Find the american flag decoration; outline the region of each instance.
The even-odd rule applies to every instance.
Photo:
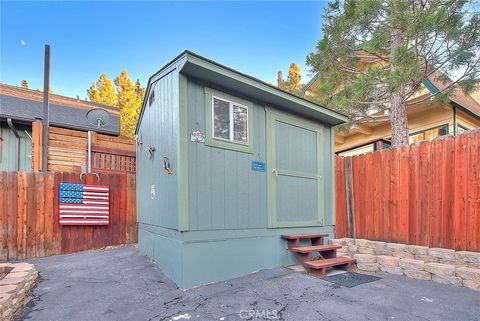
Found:
[[[62,225],[109,225],[109,187],[107,186],[61,183],[59,185],[59,201],[60,223]]]

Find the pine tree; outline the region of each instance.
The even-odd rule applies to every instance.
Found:
[[[318,102],[335,108],[349,115],[352,120],[367,116],[372,117],[371,110],[390,110],[389,117],[392,130],[392,146],[397,147],[408,144],[407,100],[418,91],[424,81],[432,78],[445,84],[445,88],[433,96],[445,102],[446,97],[455,90],[473,91],[478,84],[480,57],[480,15],[473,1],[453,0],[369,0],[361,1],[349,0],[341,1],[337,0],[329,3],[323,15],[323,38],[317,43],[316,51],[308,56],[307,63],[321,75],[320,84],[316,91]]]
[[[143,101],[145,94],[145,88],[142,87],[139,79],[137,79],[135,85],[135,91],[137,95],[138,98],[143,102]]]
[[[91,101],[101,104],[109,106],[117,106],[117,96],[112,81],[108,78],[106,74],[102,74],[99,78],[97,82],[93,83],[87,91],[88,96]]]
[[[303,85],[301,82],[301,71],[300,66],[294,63],[291,63],[289,69],[288,77],[286,81],[282,81],[282,89],[291,93],[298,95],[301,91],[303,87]]]
[[[123,70],[120,75],[120,76],[115,79],[115,83],[118,97],[118,105],[120,108],[120,134],[129,137],[133,137],[135,133],[135,130],[145,90],[142,88],[139,79],[134,85],[130,79],[127,71]]]
[[[21,87],[29,89],[27,88],[29,88],[29,84],[28,80],[22,80],[21,83]]]
[[[120,111],[120,135],[128,137],[133,137],[135,133],[135,130],[145,93],[145,88],[142,87],[139,78],[134,85],[130,79],[127,71],[123,70],[120,75],[114,81],[114,86],[111,80],[109,80],[105,74],[102,74],[97,82],[92,84],[92,85],[87,91],[90,100],[101,104],[119,107]]]

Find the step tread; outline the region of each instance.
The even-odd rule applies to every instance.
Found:
[[[339,245],[317,245],[315,246],[307,246],[291,248],[290,250],[294,252],[301,253],[307,253],[318,252],[329,251],[339,249],[343,247]]]
[[[280,237],[283,239],[291,240],[300,239],[306,239],[317,238],[321,238],[328,237],[328,234],[323,234],[323,233],[321,234],[301,234],[283,235]]]
[[[321,269],[329,267],[351,263],[355,262],[355,259],[350,257],[343,256],[341,257],[332,258],[321,260],[308,261],[304,263],[307,266],[313,269]]]

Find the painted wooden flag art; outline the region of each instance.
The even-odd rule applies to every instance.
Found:
[[[60,225],[109,225],[109,186],[89,185],[81,184],[59,183],[59,201]]]

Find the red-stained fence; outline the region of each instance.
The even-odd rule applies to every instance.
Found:
[[[0,261],[22,259],[69,253],[92,249],[98,249],[106,246],[133,243],[137,242],[137,219],[136,208],[135,175],[131,174],[100,174],[99,179],[91,173],[83,177],[83,183],[110,186],[110,224],[106,226],[59,226],[58,183],[82,183],[78,173],[49,172],[45,173],[35,172],[0,172]]]
[[[431,142],[423,142],[399,149],[384,150],[352,157],[336,157],[336,237],[351,237],[445,248],[460,250],[480,251],[480,129],[454,137],[450,136],[441,137]]]

